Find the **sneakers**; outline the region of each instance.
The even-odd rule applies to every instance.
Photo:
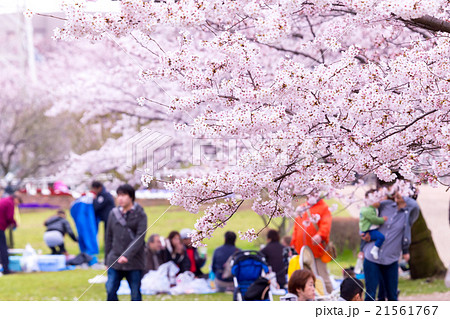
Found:
[[[371,249],[371,251],[370,252],[375,260],[378,260],[379,256],[378,254],[379,252],[379,247],[375,246]]]

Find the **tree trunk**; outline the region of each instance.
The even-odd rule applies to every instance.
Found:
[[[436,276],[440,277],[445,275],[446,269],[438,254],[432,238],[431,233],[420,210],[419,216],[415,223],[412,225],[411,236],[412,236],[410,250],[410,269],[411,279],[427,278],[429,277]]]

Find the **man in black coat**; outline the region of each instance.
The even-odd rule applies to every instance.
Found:
[[[93,181],[91,185],[91,191],[95,193],[95,197],[93,203],[94,210],[96,218],[97,226],[98,227],[99,222],[102,221],[104,222],[104,229],[106,234],[107,223],[109,215],[111,211],[115,206],[114,198],[106,189],[102,183],[98,181]]]
[[[107,225],[105,245],[105,263],[108,268],[108,279],[106,284],[107,298],[108,301],[118,301],[117,293],[121,280],[125,277],[129,284],[131,291],[131,301],[141,301],[142,297],[140,291],[142,273],[145,268],[145,235],[147,228],[147,217],[143,209],[139,204],[135,203],[135,191],[131,185],[123,184],[117,190],[118,206],[111,211]]]

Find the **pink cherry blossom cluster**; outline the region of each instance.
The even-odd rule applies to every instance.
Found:
[[[312,201],[325,193],[331,196],[357,178],[373,173],[382,180],[391,181],[396,178],[395,171],[414,182],[440,183],[449,172],[450,132],[448,128],[450,109],[448,97],[450,91],[449,70],[450,41],[447,33],[433,31],[413,19],[429,16],[448,20],[448,1],[400,1],[362,0],[322,1],[194,0],[157,2],[130,0],[122,2],[122,12],[115,14],[90,14],[83,12],[80,6],[66,7],[67,20],[66,27],[58,32],[60,39],[84,38],[97,40],[109,33],[121,39],[132,37],[139,39],[140,49],[129,46],[131,54],[137,51],[144,66],[141,70],[141,80],[147,87],[155,87],[155,82],[172,88],[170,101],[164,100],[165,119],[172,119],[179,131],[198,138],[241,138],[248,141],[246,150],[240,150],[235,166],[220,161],[210,167],[202,167],[204,174],[180,178],[166,187],[175,192],[170,203],[183,207],[191,213],[206,212],[197,222],[193,242],[210,237],[216,227],[223,227],[243,201],[253,201],[252,209],[257,213],[272,218],[292,215],[295,211],[294,198],[307,197]],[[133,97],[140,103],[134,107],[142,118],[146,111],[138,108],[157,97],[147,97],[140,92]],[[241,236],[251,240],[258,234],[255,230],[250,230]],[[150,115],[156,108],[149,108]]]

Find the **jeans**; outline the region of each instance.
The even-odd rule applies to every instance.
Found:
[[[3,267],[3,272],[6,273],[9,271],[8,265],[9,263],[8,249],[6,241],[5,231],[1,230],[0,231],[0,261]]]
[[[398,277],[398,262],[395,262],[389,265],[383,265],[374,263],[369,261],[366,258],[364,261],[364,270],[366,287],[366,291],[365,300],[370,301],[375,300],[377,288],[379,286],[381,279],[384,284],[384,287],[387,299],[390,301],[397,301]]]
[[[131,270],[127,271],[123,270],[116,270],[112,268],[108,268],[108,278],[106,284],[107,297],[107,301],[118,301],[117,291],[119,290],[121,280],[125,277],[130,287],[131,293],[131,301],[142,301],[142,296],[140,290],[142,274],[142,270]]]
[[[385,236],[380,232],[376,229],[374,230],[368,231],[368,232],[370,235],[371,241],[375,241],[375,246],[379,248],[381,247],[385,239]]]

